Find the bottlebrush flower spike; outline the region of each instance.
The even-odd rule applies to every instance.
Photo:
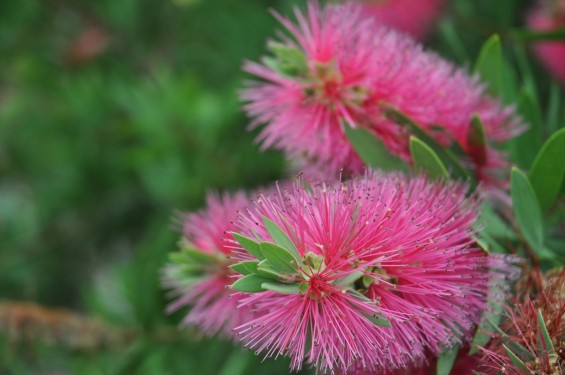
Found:
[[[391,107],[413,120],[445,147],[457,144],[467,155],[465,162],[488,187],[505,185],[505,180],[497,176],[507,164],[506,157],[491,147],[492,143],[504,142],[522,130],[512,108],[505,108],[496,100],[485,95],[484,86],[464,72],[432,53],[423,51],[421,46],[410,38],[376,24],[374,20],[362,17],[361,8],[350,3],[343,5],[329,5],[322,9],[314,2],[309,2],[306,14],[295,9],[297,24],[279,15],[275,15],[293,37],[283,37],[281,42],[270,42],[269,47],[274,56],[264,58],[261,64],[250,62],[245,64],[244,69],[262,80],[248,82],[241,96],[246,103],[245,110],[252,119],[251,128],[265,124],[259,138],[265,148],[273,147],[284,150],[292,159],[306,159],[326,177],[334,175],[342,167],[346,173],[361,173],[364,165],[344,134],[344,126],[364,127],[381,140],[390,152],[410,163],[409,140],[410,130],[391,116]],[[482,120],[487,141],[485,158],[474,158],[475,149],[469,143],[472,119],[475,114]]]
[[[441,14],[444,0],[367,0],[361,2],[362,6],[362,13],[364,16],[373,17],[377,22],[406,33],[417,39],[422,40],[427,36],[434,23]]]
[[[225,241],[226,233],[230,232],[235,229],[235,225],[232,221],[237,215],[237,211],[242,209],[248,205],[249,201],[244,193],[219,196],[210,193],[207,198],[207,209],[200,212],[186,215],[183,225],[183,237],[180,243],[181,250],[171,255],[171,262],[164,269],[163,286],[172,290],[171,295],[177,298],[167,307],[167,312],[171,313],[188,306],[192,307],[180,325],[185,326],[191,325],[200,327],[204,333],[211,335],[219,333],[225,336],[232,336],[232,329],[250,319],[249,314],[246,309],[236,309],[239,302],[239,297],[229,298],[232,293],[227,287],[234,281],[231,277],[234,273],[228,267],[232,262],[227,257],[231,252]]]
[[[533,270],[526,285],[517,289],[522,292],[514,298],[513,306],[506,308],[505,320],[497,330],[495,339],[490,342],[487,348],[483,348],[483,365],[480,370],[488,374],[497,374],[504,369],[504,373],[512,375],[530,374],[563,374],[565,370],[565,269],[553,272],[545,278],[539,270]]]
[[[565,28],[565,0],[558,0],[554,1],[539,1],[536,7],[529,14],[527,20],[528,26],[533,30],[540,32],[545,32],[554,31]],[[561,82],[565,84],[565,41],[545,41],[535,43],[534,50],[539,59],[551,74],[558,78]]]
[[[292,358],[291,369],[300,369],[304,360],[325,372],[358,370],[379,371],[399,369],[424,364],[427,353],[437,354],[451,345],[467,340],[485,309],[489,282],[492,275],[505,276],[511,269],[506,259],[487,255],[470,240],[476,218],[477,200],[465,198],[465,186],[428,181],[421,177],[409,180],[401,175],[368,174],[348,181],[304,187],[299,182],[289,190],[279,189],[278,193],[259,196],[254,206],[239,213],[234,253],[240,262],[232,267],[243,275],[231,287],[248,296],[241,300],[241,307],[252,309],[257,317],[234,330],[247,347],[270,356],[286,355]]]

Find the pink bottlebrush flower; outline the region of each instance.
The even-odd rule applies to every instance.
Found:
[[[403,176],[370,173],[348,181],[304,187],[298,182],[293,188],[269,195],[260,195],[254,206],[240,213],[235,237],[243,247],[235,246],[234,254],[243,262],[237,266],[245,276],[234,283],[233,288],[245,292],[256,292],[242,299],[241,307],[252,309],[257,317],[234,330],[247,347],[270,356],[286,355],[292,358],[291,369],[300,369],[304,360],[325,372],[365,370],[370,371],[390,371],[424,364],[429,353],[435,355],[454,344],[468,340],[486,307],[489,282],[494,275],[505,276],[513,270],[506,258],[488,256],[476,246],[471,238],[477,215],[477,199],[465,199],[465,186],[450,183],[430,182],[421,177],[410,180]],[[273,251],[273,240],[287,249]],[[291,260],[281,266],[280,259]],[[247,236],[246,243],[239,235]]]
[[[506,141],[521,130],[512,108],[502,106],[497,100],[486,95],[484,86],[473,77],[432,53],[423,51],[421,46],[410,38],[376,24],[374,20],[362,17],[361,8],[352,4],[329,5],[322,9],[314,2],[309,2],[306,14],[296,9],[297,25],[282,16],[276,16],[293,37],[282,36],[282,42],[271,42],[270,47],[276,58],[264,58],[262,64],[247,62],[244,69],[262,80],[249,82],[241,95],[246,104],[244,108],[252,119],[251,128],[266,124],[259,137],[265,148],[272,147],[284,150],[292,159],[306,159],[327,176],[335,176],[336,171],[342,168],[348,173],[360,174],[365,166],[343,133],[345,124],[366,129],[381,140],[390,152],[406,161],[411,162],[409,147],[410,130],[400,124],[389,114],[392,107],[415,121],[441,144],[447,148],[457,142],[467,155],[465,163],[487,187],[505,187],[505,180],[499,176],[507,165],[506,157],[490,145]],[[469,141],[470,125],[473,115],[478,115],[483,121],[488,145],[484,154],[478,153]]]
[[[534,9],[529,14],[527,20],[528,26],[533,30],[541,32],[545,32],[554,31],[565,28],[565,0],[556,0],[554,1],[540,1]],[[535,43],[534,50],[539,59],[551,74],[565,84],[565,41],[545,41]]]
[[[362,4],[362,13],[364,16],[373,17],[377,22],[406,33],[419,40],[423,40],[428,34],[434,23],[441,14],[444,0],[365,0],[361,2]]]
[[[171,313],[190,305],[190,310],[182,322],[180,326],[198,326],[205,333],[209,335],[219,333],[225,336],[231,336],[231,329],[249,320],[250,316],[246,309],[237,309],[239,298],[229,296],[233,293],[226,287],[234,281],[231,277],[234,273],[228,267],[232,262],[227,257],[231,252],[225,241],[226,234],[236,228],[232,221],[237,215],[237,211],[242,209],[248,205],[249,201],[245,194],[240,192],[235,194],[219,196],[210,193],[207,198],[207,209],[200,212],[186,215],[183,224],[183,237],[180,244],[181,249],[171,257],[171,263],[164,268],[163,286],[172,290],[171,294],[177,298],[167,307],[167,312]]]

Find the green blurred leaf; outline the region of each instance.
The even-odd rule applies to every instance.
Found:
[[[522,134],[509,141],[508,145],[511,149],[512,160],[521,167],[526,167],[530,166],[534,159],[537,151],[541,145],[542,139],[542,115],[539,106],[535,101],[531,93],[523,90],[520,94],[518,104],[518,110],[528,125],[528,129]]]
[[[552,342],[551,337],[547,329],[547,327],[540,309],[537,309],[537,315],[538,333],[539,335],[540,345],[542,349],[542,353],[545,352],[549,354],[555,354],[555,350]],[[560,317],[554,317],[558,319]]]
[[[543,247],[543,238],[544,234],[543,229],[543,224],[541,212],[536,196],[527,176],[520,170],[514,167],[511,174],[511,192],[514,214],[519,227],[526,240],[539,257],[543,259],[552,258],[552,254]]]
[[[308,72],[308,66],[306,57],[303,51],[297,48],[279,42],[271,41],[268,44],[268,49],[276,56],[276,60],[268,60],[267,63],[273,69],[284,75],[292,77],[301,76],[305,76]]]
[[[487,161],[487,144],[486,137],[483,124],[480,118],[475,115],[472,119],[467,137],[467,143],[470,149],[471,156],[475,162],[482,165]]]
[[[345,134],[357,153],[366,165],[372,168],[377,168],[385,170],[407,170],[406,163],[390,154],[380,139],[369,131],[360,127],[354,128],[344,123]]]
[[[458,354],[459,350],[459,345],[455,345],[450,349],[443,352],[439,355],[437,362],[437,370],[436,375],[448,375],[450,374]]]
[[[565,40],[565,28],[561,29],[548,31],[536,31],[529,29],[517,29],[511,30],[512,37],[518,40],[523,41],[529,42],[542,41],[549,41],[553,40],[556,41]]]
[[[239,263],[229,266],[229,269],[230,268],[236,272],[242,274],[242,275],[257,274],[257,268],[258,262],[256,261],[244,261]]]
[[[295,259],[298,265],[302,265],[302,260],[300,254],[297,249],[293,242],[287,234],[275,223],[268,218],[263,215],[263,222],[267,230],[275,243],[288,251]]]
[[[295,258],[289,251],[282,247],[275,244],[266,242],[261,242],[261,250],[264,256],[269,262],[275,270],[283,273],[294,274],[298,271],[297,263]]]
[[[391,325],[387,318],[383,315],[381,314],[371,315],[363,313],[363,315],[375,325],[382,327],[389,328],[391,327]]]
[[[414,136],[410,136],[410,143],[409,145],[411,154],[415,167],[425,172],[429,177],[438,179],[449,178],[449,175],[445,167],[435,152],[423,142]]]
[[[232,232],[233,237],[237,240],[240,245],[252,255],[259,260],[265,259],[261,251],[261,247],[259,243],[247,237],[234,232]]]
[[[334,283],[335,285],[346,286],[350,286],[356,281],[362,277],[363,277],[364,273],[360,271],[355,271],[348,274],[348,275],[335,280]]]
[[[495,34],[490,37],[483,45],[474,68],[474,73],[480,75],[484,82],[488,83],[489,91],[494,95],[500,97],[510,104],[515,98],[515,85],[510,75],[512,70],[508,65],[504,57],[499,36]]]
[[[255,275],[247,275],[234,282],[231,288],[238,291],[250,293],[255,293],[264,291],[261,285],[264,283],[268,283],[272,280],[270,279]]]
[[[530,374],[530,372],[522,360],[505,345],[503,343],[503,347],[506,353],[512,364],[520,369],[525,374]]]
[[[293,283],[271,282],[266,282],[261,285],[263,289],[273,291],[284,294],[298,294],[301,292],[300,283]]]
[[[552,204],[560,193],[560,189],[565,179],[565,129],[561,129],[555,133],[547,140],[538,153],[533,163],[530,173],[531,184],[535,192],[540,206],[543,211],[547,210]]]

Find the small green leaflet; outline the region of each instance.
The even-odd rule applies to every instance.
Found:
[[[252,255],[259,260],[263,260],[264,258],[259,243],[247,237],[234,232],[232,232],[233,237],[237,240],[240,245]]]
[[[288,235],[276,224],[267,217],[263,216],[263,222],[267,230],[275,243],[288,251],[295,259],[298,265],[302,265],[302,261],[301,256],[296,247]]]
[[[305,76],[309,71],[305,54],[300,49],[278,42],[272,41],[268,43],[268,48],[276,57],[276,59],[270,59],[265,62],[269,65],[268,66],[282,74],[290,77]]]
[[[282,276],[277,270],[276,271],[269,260],[265,259],[258,264],[257,270],[257,274],[260,276],[277,280],[283,278],[283,274]]]
[[[446,168],[437,155],[432,149],[423,142],[414,136],[410,136],[410,141],[409,145],[411,154],[415,167],[426,172],[429,177],[439,179],[447,179],[449,175]]]
[[[547,210],[552,204],[560,193],[560,189],[565,179],[565,163],[562,161],[565,160],[565,127],[555,133],[547,140],[538,153],[533,163],[530,173],[531,184],[535,192],[540,205],[543,211]]]
[[[293,274],[297,273],[298,269],[295,258],[293,257],[291,253],[284,248],[275,244],[267,242],[261,242],[261,250],[265,258],[267,259],[274,270],[284,273]]]
[[[470,149],[470,155],[473,160],[478,164],[484,164],[487,160],[487,152],[486,137],[483,124],[479,117],[475,115],[472,119],[467,137],[467,143]]]
[[[364,275],[364,273],[360,271],[354,271],[348,275],[335,280],[334,284],[342,286],[350,286]]]
[[[347,124],[343,123],[342,126],[348,139],[359,156],[367,166],[374,168],[379,168],[385,170],[406,170],[406,163],[390,154],[380,139],[375,135],[371,133],[367,130],[360,127],[353,127]]]
[[[216,255],[208,253],[198,249],[189,247],[183,247],[177,252],[173,253],[168,257],[172,262],[177,264],[188,263],[192,263],[209,264],[214,263],[218,261],[218,257]]]
[[[537,313],[538,329],[538,333],[540,341],[540,345],[543,351],[549,354],[555,354],[555,352],[551,338],[549,334],[542,314],[540,309],[538,309]]]
[[[237,280],[231,287],[234,290],[250,293],[255,293],[264,291],[261,285],[264,283],[267,283],[273,281],[270,279],[255,275],[247,275]]]
[[[469,182],[471,189],[474,189],[476,185],[476,178],[470,174],[468,170],[463,166],[451,149],[447,149],[443,147],[419,125],[411,119],[395,108],[391,107],[387,107],[385,113],[385,115],[391,120],[398,124],[407,128],[409,132],[432,149],[448,171],[451,177]],[[457,147],[452,146],[452,149],[456,149]]]
[[[378,326],[383,327],[389,328],[392,326],[391,325],[387,318],[381,314],[371,315],[363,313],[364,316],[374,324]]]
[[[269,290],[284,294],[299,294],[301,291],[300,283],[292,283],[286,284],[288,283],[274,282],[265,282],[261,284],[262,289]]]
[[[437,370],[436,375],[449,375],[451,371],[457,357],[459,350],[459,345],[454,345],[452,348],[441,353],[437,361]]]
[[[244,261],[230,266],[228,267],[242,275],[257,274],[257,268],[258,262],[256,261]]]
[[[551,259],[555,256],[543,247],[543,239],[544,235],[541,211],[533,189],[526,175],[520,169],[513,167],[511,175],[511,192],[514,214],[519,227],[526,240],[539,257],[543,259]]]
[[[504,344],[502,345],[506,353],[512,364],[519,368],[525,374],[529,374],[530,372],[522,360],[515,354],[505,345]]]

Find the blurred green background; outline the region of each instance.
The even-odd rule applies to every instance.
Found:
[[[241,71],[243,59],[256,59],[263,53],[265,42],[279,28],[267,9],[274,8],[285,14],[298,1],[280,0],[21,0],[0,2],[0,300],[0,374],[285,374],[289,364],[284,360],[260,362],[260,358],[220,340],[201,340],[195,331],[177,333],[175,326],[181,315],[167,316],[162,312],[166,299],[158,284],[160,270],[179,235],[170,227],[173,213],[201,208],[206,191],[256,187],[285,176],[285,162],[278,152],[262,153],[253,141],[255,134],[244,131],[247,123],[236,94],[245,76]],[[428,45],[449,59],[470,68],[483,42],[493,33],[498,32],[504,41],[508,28],[519,26],[530,1],[504,0],[452,0]],[[48,328],[19,321],[14,301],[32,302],[47,307],[65,308],[98,319],[94,330],[80,333],[64,327],[54,333],[63,339],[50,344]],[[551,89],[550,80],[528,56],[524,46],[505,43],[512,57],[522,55],[534,74],[542,103]],[[90,345],[79,345],[66,338],[76,335],[92,336]],[[519,76],[519,60],[510,57]],[[42,316],[38,318],[50,322],[58,318]],[[18,328],[28,333],[19,337]]]

